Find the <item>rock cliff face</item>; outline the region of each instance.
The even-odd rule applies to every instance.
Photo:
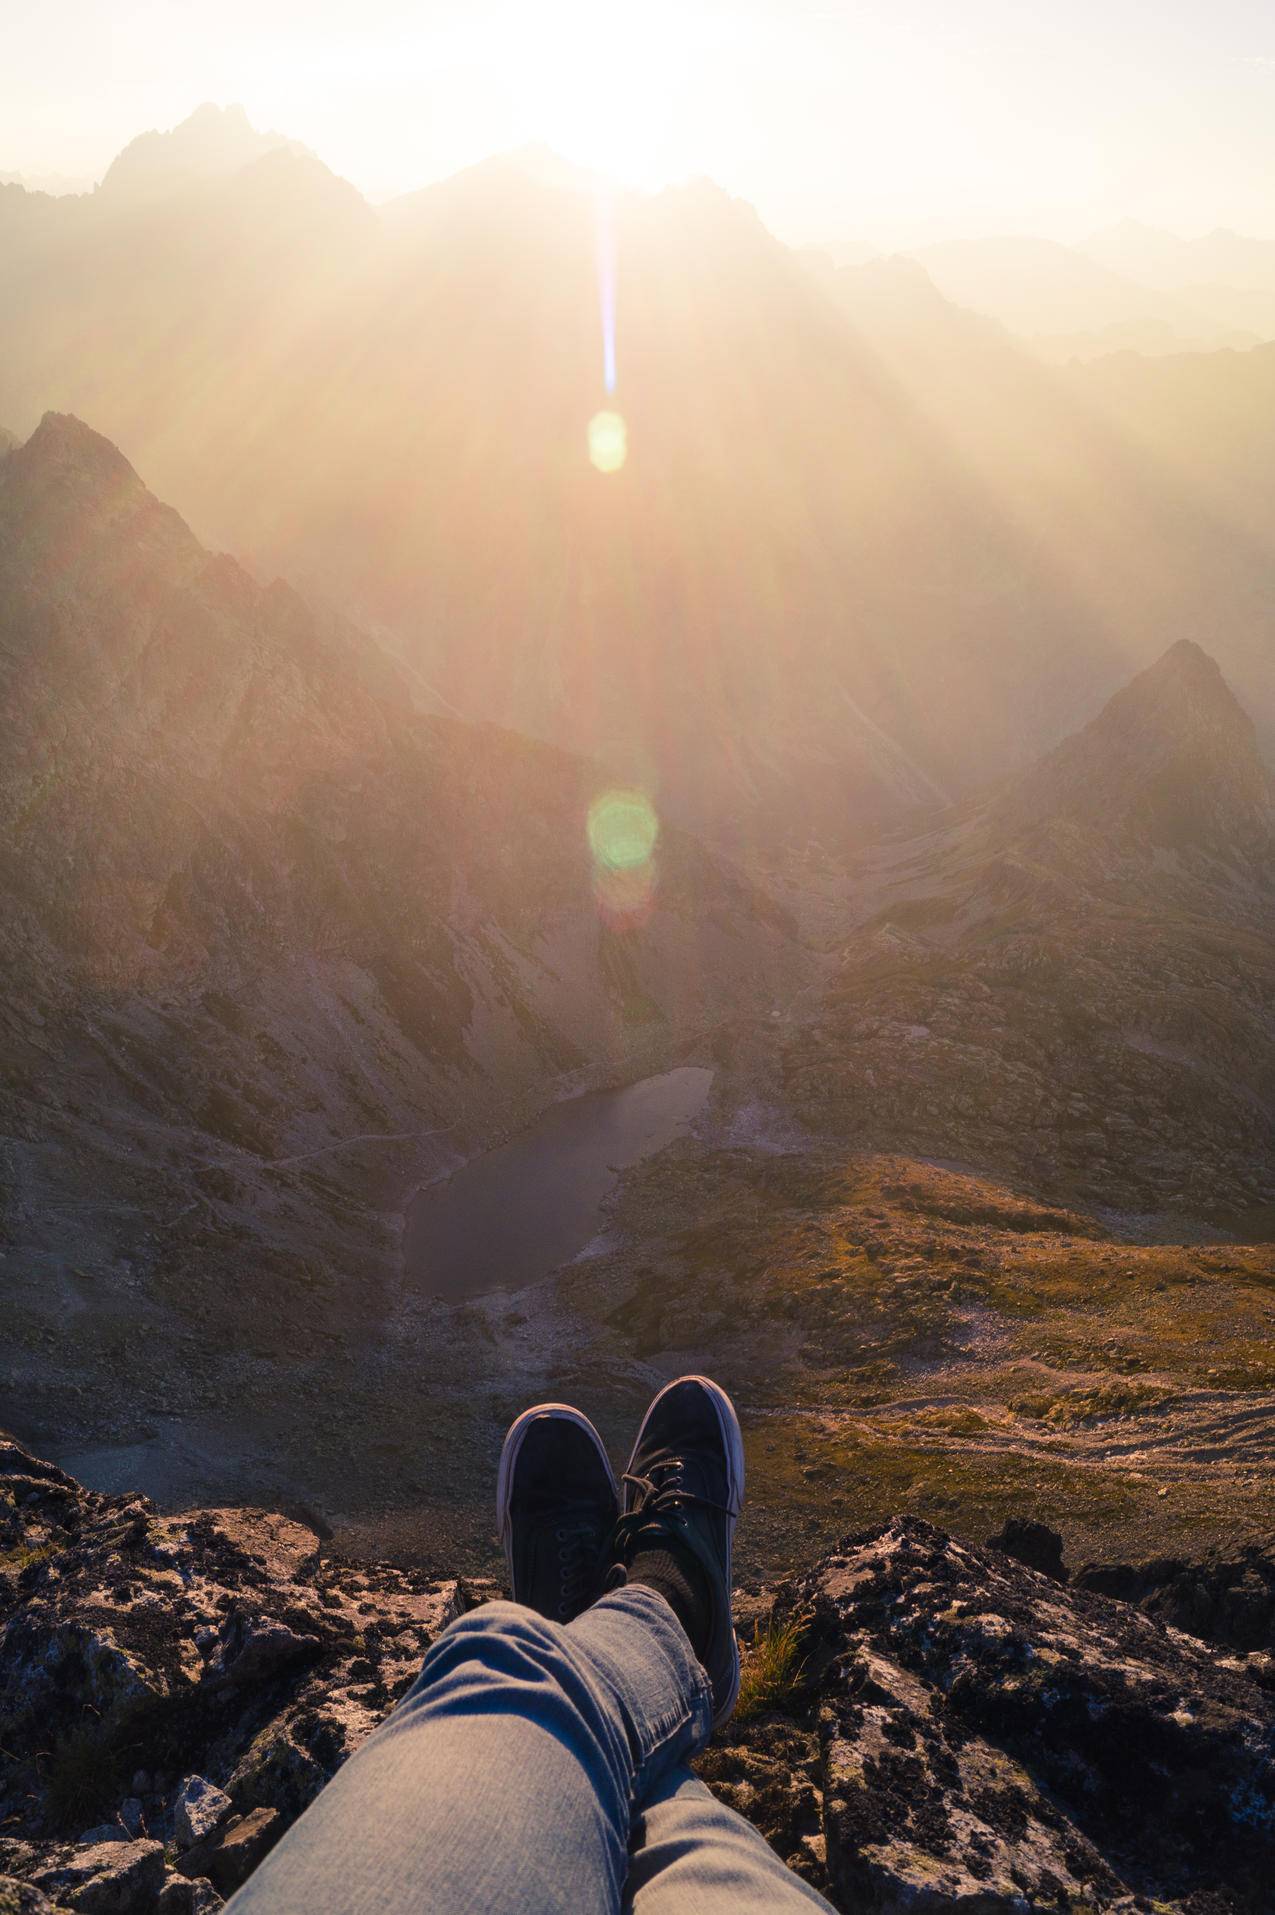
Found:
[[[791,1581],[753,1598],[750,1608],[798,1622],[799,1661],[702,1759],[709,1783],[760,1825],[782,1855],[847,1911],[1091,1909],[1208,1915],[1268,1910],[1275,1857],[1275,1674],[1268,1611],[1262,1646],[1242,1653],[1182,1633],[1124,1600],[1058,1582],[1057,1539],[1045,1539],[1051,1575],[1024,1566],[1007,1549],[1033,1550],[1041,1536],[1007,1531],[1000,1547],[974,1548],[912,1518],[857,1534]],[[0,1706],[7,1762],[0,1790],[0,1909],[31,1915],[59,1908],[104,1915],[207,1915],[234,1889],[404,1692],[431,1637],[490,1588],[326,1560],[313,1532],[280,1516],[221,1509],[160,1518],[142,1497],[95,1495],[11,1442],[0,1449]]]

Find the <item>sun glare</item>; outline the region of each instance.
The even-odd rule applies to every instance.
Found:
[[[617,181],[648,189],[665,184],[670,174],[669,141],[672,117],[688,78],[688,55],[695,36],[685,15],[663,6],[579,4],[579,0],[562,0],[513,26],[505,57],[517,60],[516,96],[528,133],[570,161]]]

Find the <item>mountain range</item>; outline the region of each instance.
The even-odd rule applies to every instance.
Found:
[[[595,757],[733,855],[781,865],[810,843],[833,856],[921,807],[1027,762],[1172,641],[1204,632],[1269,739],[1275,718],[1267,666],[1272,561],[1260,514],[1270,483],[1271,349],[1051,368],[997,327],[960,311],[913,267],[816,268],[775,241],[747,207],[704,184],[613,203],[619,385],[604,391],[595,196],[537,154],[494,161],[377,210],[292,141],[255,134],[239,113],[204,108],[181,128],[133,143],[93,195],[60,199],[0,188],[0,417],[25,435],[50,406],[88,418],[120,444],[203,536],[361,623],[401,663],[421,708],[495,722]],[[611,403],[628,419],[630,456],[624,470],[602,479],[584,456],[589,417]]]
[[[1126,349],[1155,355],[1249,347],[1272,337],[1275,321],[1269,261],[1262,244],[1219,235],[1217,241],[1180,242],[1127,225],[1104,232],[1078,247],[1026,235],[945,241],[918,249],[915,255],[947,298],[992,317],[1030,344],[1032,351],[1046,360],[1088,359]],[[1212,275],[1234,275],[1235,283],[1212,283]],[[1199,278],[1182,268],[1188,259],[1196,262]],[[1169,262],[1176,243],[1178,270]]]
[[[1195,309],[1210,313],[1219,324],[1241,327],[1269,340],[1275,330],[1275,241],[1254,239],[1222,228],[1188,240],[1128,219],[1092,235],[1081,248],[1087,256],[1145,286],[1184,297]]]

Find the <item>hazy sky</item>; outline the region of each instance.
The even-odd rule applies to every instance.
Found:
[[[535,139],[643,185],[703,172],[753,202],[776,231],[792,239],[890,236],[902,243],[941,233],[1034,228],[1066,238],[1126,214],[1189,233],[1224,224],[1275,238],[1275,7],[1270,0],[885,0],[875,6],[782,0],[650,0],[612,6],[601,0],[42,0],[0,0],[0,170],[94,177],[136,131],[174,125],[203,100],[243,103],[255,124],[301,138],[338,171],[375,196],[425,183],[490,152]]]

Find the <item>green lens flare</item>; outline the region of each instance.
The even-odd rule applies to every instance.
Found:
[[[587,821],[587,833],[590,846],[598,864],[612,871],[633,870],[650,860],[659,834],[658,818],[648,798],[638,790],[613,789],[602,794],[590,805]]]

